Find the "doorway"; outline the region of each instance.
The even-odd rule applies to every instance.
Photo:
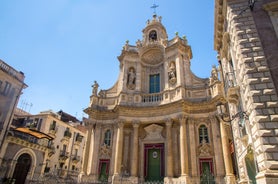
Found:
[[[145,181],[163,181],[164,177],[164,144],[162,143],[158,144],[145,144],[144,147],[144,162],[145,160],[144,167],[145,177]]]
[[[31,166],[32,160],[30,155],[26,153],[20,155],[17,161],[14,171],[13,175],[13,179],[15,179],[15,184],[24,184],[29,171]]]

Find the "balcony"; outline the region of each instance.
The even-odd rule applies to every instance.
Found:
[[[235,76],[234,72],[227,72],[225,76],[225,91],[228,101],[231,103],[237,104],[237,103],[239,99],[239,86],[237,85]]]
[[[149,94],[143,94],[142,97],[142,102],[145,103],[154,103],[158,102],[163,101],[163,93],[151,93]]]
[[[72,161],[75,165],[76,164],[80,161],[80,156],[75,155],[74,157],[73,155]]]
[[[59,161],[63,162],[67,160],[69,156],[69,152],[64,151],[66,150],[61,150],[60,153],[59,157]]]
[[[54,153],[55,155],[56,150],[55,152],[55,147],[53,143],[52,143],[48,145],[48,156],[51,157]]]
[[[55,136],[55,135],[58,130],[59,129],[55,126],[57,125],[51,124],[49,130],[49,134],[50,134],[54,136]]]

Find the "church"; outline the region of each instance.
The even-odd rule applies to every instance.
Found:
[[[234,184],[235,178],[233,159],[233,142],[230,125],[224,122],[218,117],[216,104],[223,100],[223,92],[217,68],[213,66],[210,78],[200,78],[191,71],[190,64],[192,57],[192,51],[187,39],[176,34],[174,38],[168,38],[166,29],[162,23],[162,17],[154,14],[143,29],[142,39],[137,41],[135,45],[131,45],[127,41],[118,59],[120,66],[119,76],[115,84],[110,89],[98,91],[99,84],[95,81],[90,99],[89,107],[84,110],[89,116],[85,126],[89,129],[84,160],[82,181],[108,181],[114,183],[142,183],[146,182],[169,183],[224,183],[224,180]]]

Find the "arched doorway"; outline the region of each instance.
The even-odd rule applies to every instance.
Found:
[[[32,161],[31,156],[29,154],[25,153],[21,155],[20,155],[17,161],[14,171],[13,175],[13,179],[15,179],[15,184],[24,184],[28,173],[29,172]]]

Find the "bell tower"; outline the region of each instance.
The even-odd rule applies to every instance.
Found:
[[[192,57],[191,47],[187,43],[186,37],[180,38],[177,33],[173,40],[168,40],[167,32],[162,23],[162,17],[154,14],[151,20],[148,20],[146,26],[142,31],[143,34],[142,39],[137,41],[135,46],[129,45],[128,41],[124,47],[121,54],[118,58],[121,64],[122,73],[121,77],[122,77],[123,84],[119,86],[122,91],[130,94],[139,93],[143,94],[162,93],[166,90],[170,90],[175,88],[192,84],[192,77],[190,69],[190,60]]]

